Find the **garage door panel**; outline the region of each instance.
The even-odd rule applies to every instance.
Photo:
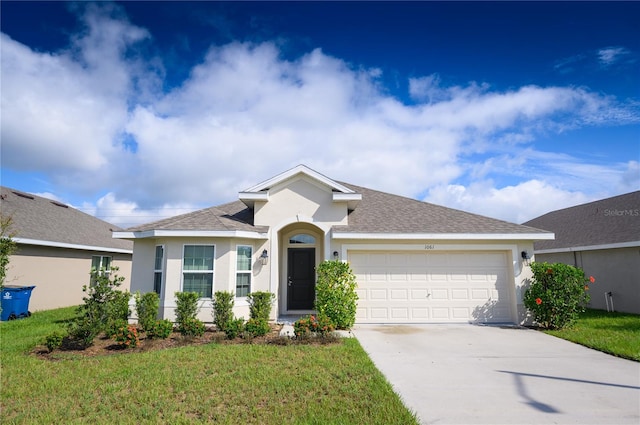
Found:
[[[507,281],[506,253],[477,253],[473,252],[443,253],[402,252],[381,254],[372,254],[364,252],[350,252],[348,257],[357,280],[359,298],[357,316],[358,322],[465,322],[469,321],[496,322],[511,322],[511,295]]]

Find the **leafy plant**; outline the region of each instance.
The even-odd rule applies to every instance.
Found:
[[[204,335],[206,329],[204,323],[198,319],[191,317],[185,319],[178,325],[178,330],[183,336],[188,337],[200,337]]]
[[[250,314],[250,318],[255,319],[263,319],[264,321],[268,321],[270,317],[273,302],[275,301],[275,294],[265,291],[259,291],[248,294],[247,298],[249,305]]]
[[[179,328],[189,319],[195,319],[198,312],[198,300],[200,296],[197,292],[175,292],[176,302],[176,322]]]
[[[150,292],[142,294],[142,296],[138,291],[135,295],[136,310],[138,318],[138,323],[142,330],[148,333],[155,327],[159,308],[159,295],[155,292]]]
[[[120,346],[124,348],[132,348],[136,347],[139,343],[139,339],[137,330],[136,326],[131,324],[127,324],[120,327],[114,336],[114,338],[118,344]]]
[[[166,319],[156,320],[154,324],[152,329],[148,333],[149,338],[156,338],[165,339],[169,337],[173,331],[173,324],[170,320]]]
[[[45,345],[49,352],[53,352],[55,349],[60,348],[63,342],[65,335],[59,331],[54,331],[54,332],[46,336],[45,341]]]
[[[357,285],[355,277],[348,263],[337,260],[328,260],[318,264],[317,271],[318,278],[316,286],[316,298],[315,307],[319,314],[328,316],[333,324],[339,329],[348,329],[352,327],[355,322],[357,303],[358,296],[355,291]]]
[[[71,344],[84,348],[90,346],[95,338],[100,332],[105,331],[118,320],[126,320],[129,312],[128,307],[129,293],[116,290],[125,279],[116,274],[118,267],[112,267],[108,273],[105,269],[91,269],[91,285],[84,285],[83,290],[87,295],[83,298],[84,304],[80,305],[77,310],[78,316],[68,326],[68,338]]]
[[[238,318],[236,319],[230,319],[225,325],[223,329],[227,339],[231,340],[237,338],[245,330],[244,323],[244,318]]]
[[[259,319],[254,318],[250,318],[246,323],[244,327],[245,332],[251,337],[255,337],[262,336],[266,335],[271,329],[267,320],[261,318]]]
[[[302,339],[314,336],[319,336],[323,337],[328,335],[336,329],[330,318],[322,313],[316,316],[312,315],[300,318],[299,320],[294,323],[294,333],[297,338]]]
[[[531,285],[524,293],[524,304],[531,312],[536,323],[543,328],[550,329],[561,329],[572,324],[578,318],[580,313],[585,311],[585,307],[590,299],[589,292],[589,283],[594,283],[596,279],[592,277],[586,278],[583,269],[560,263],[553,264],[534,262],[531,266],[534,277]]]
[[[109,326],[105,329],[105,333],[108,338],[114,338],[116,334],[120,331],[122,327],[125,327],[129,325],[128,320],[122,319],[119,319],[112,321]]]
[[[213,306],[213,322],[218,330],[225,330],[226,324],[234,318],[233,314],[233,310],[235,295],[233,292],[218,291],[214,293]]]
[[[13,234],[9,231],[12,224],[12,218],[0,214],[0,287],[4,285],[6,275],[6,271],[10,260],[10,256],[17,250],[17,244],[13,239]]]

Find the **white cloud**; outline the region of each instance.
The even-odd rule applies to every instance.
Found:
[[[82,17],[87,30],[73,38],[69,50],[54,53],[36,52],[2,34],[2,161],[17,170],[37,170],[66,185],[90,193],[110,191],[109,195],[84,206],[114,224],[151,221],[154,216],[237,199],[237,192],[302,162],[332,178],[408,196],[429,192],[431,198],[445,204],[514,220],[552,204],[532,195],[545,191],[559,199],[567,194],[570,201],[586,199],[579,188],[633,180],[638,165],[593,165],[567,155],[552,155],[535,150],[535,136],[590,125],[638,123],[638,106],[621,103],[583,88],[526,86],[498,92],[485,84],[472,82],[465,86],[446,86],[437,74],[409,79],[409,91],[416,103],[408,105],[386,93],[380,86],[380,69],[357,69],[317,48],[293,60],[284,60],[276,43],[235,43],[211,47],[202,62],[193,67],[187,80],[165,93],[160,92],[162,71],[155,58],[144,60],[131,48],[151,35],[120,17],[117,9],[90,7]],[[488,181],[497,174],[513,177],[521,183],[499,189]],[[458,181],[469,177],[482,183],[463,188]],[[543,206],[526,205],[533,200]],[[125,141],[135,141],[134,150]]]
[[[514,186],[508,186],[500,189],[494,188],[492,181],[479,181],[467,187],[460,185],[443,185],[431,189],[425,201],[448,206],[459,209],[516,223],[521,223],[551,211],[587,202],[593,199],[580,192],[574,192],[560,189],[555,186],[539,180],[528,180]]]
[[[598,59],[601,65],[607,67],[619,61],[624,57],[630,53],[630,51],[623,47],[617,47],[609,47],[598,50]]]

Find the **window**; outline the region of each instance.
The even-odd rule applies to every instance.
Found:
[[[313,236],[306,234],[296,234],[289,239],[289,243],[292,244],[315,244],[315,239]]]
[[[245,297],[250,293],[251,289],[252,256],[252,246],[237,246],[236,278],[236,297]]]
[[[90,285],[94,285],[96,283],[93,277],[93,271],[95,270],[99,276],[110,273],[110,268],[112,257],[108,256],[97,256],[92,256]]]
[[[196,292],[200,294],[200,297],[207,298],[212,298],[215,247],[212,245],[185,245],[183,255],[183,292]]]
[[[164,248],[161,244],[155,247],[154,276],[154,291],[159,295],[161,294],[163,274],[163,264]]]

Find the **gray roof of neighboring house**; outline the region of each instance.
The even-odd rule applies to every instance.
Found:
[[[535,242],[533,247],[537,250],[557,249],[579,247],[603,245],[640,241],[640,190],[626,194],[555,211],[546,214],[524,223],[526,225],[548,230],[555,233],[555,240],[548,240]]]
[[[120,228],[76,209],[55,201],[6,187],[0,187],[0,207],[3,217],[10,217],[12,221],[9,230],[13,238],[47,242],[54,246],[60,244],[101,248],[95,251],[122,250],[132,251],[134,244],[130,241],[112,238],[112,230],[119,232]]]
[[[369,189],[345,183],[339,183],[363,195],[356,209],[350,212],[348,226],[334,226],[335,232],[374,233],[400,233],[409,234],[413,233],[506,234],[544,234],[549,233],[541,230],[423,202],[408,198]],[[126,231],[139,232],[154,230],[243,230],[265,232],[267,228],[253,226],[253,213],[242,201],[237,201],[193,212],[130,228]]]

